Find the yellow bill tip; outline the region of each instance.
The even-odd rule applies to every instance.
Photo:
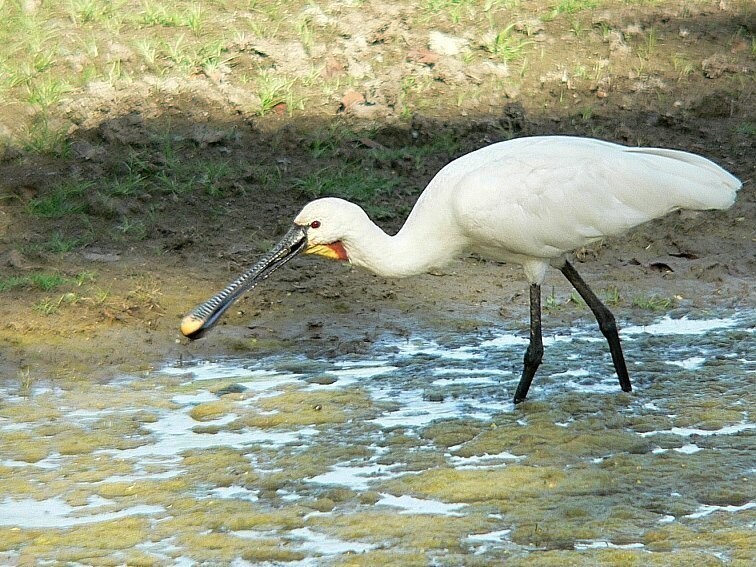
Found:
[[[202,326],[204,322],[199,318],[195,315],[189,314],[182,319],[180,327],[180,330],[183,335],[187,337],[190,337],[196,333]]]

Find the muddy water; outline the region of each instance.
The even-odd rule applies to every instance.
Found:
[[[241,358],[168,365],[148,375],[120,377],[108,383],[3,384],[0,406],[0,561],[11,564],[29,561],[93,564],[195,565],[199,564],[270,565],[485,565],[513,558],[520,564],[666,564],[690,561],[697,565],[753,563],[756,498],[754,487],[756,312],[663,317],[645,326],[625,323],[623,342],[636,391],[620,393],[605,343],[593,326],[566,328],[545,337],[546,358],[526,404],[516,408],[510,403],[526,342],[519,333],[494,332],[436,337],[384,338],[366,355],[314,361],[291,352],[259,360]]]

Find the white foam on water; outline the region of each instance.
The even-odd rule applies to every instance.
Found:
[[[144,428],[149,430],[156,436],[153,441],[140,446],[124,450],[110,449],[101,451],[121,459],[141,458],[148,456],[158,456],[169,457],[176,456],[188,450],[225,446],[240,448],[255,444],[263,444],[269,447],[274,447],[298,441],[318,434],[318,430],[312,427],[304,427],[295,431],[279,430],[245,429],[234,431],[221,430],[215,433],[196,433],[192,428],[199,427],[223,426],[237,418],[235,414],[226,415],[214,420],[198,422],[189,416],[186,408],[183,410],[164,413],[156,422],[143,424]]]
[[[575,543],[573,547],[577,550],[600,549],[641,549],[645,547],[645,545],[641,543],[617,544],[603,540],[583,540]]]
[[[456,378],[440,378],[436,379],[431,382],[432,385],[441,386],[468,384],[497,384],[499,380],[486,376],[480,376],[478,377],[472,376]]]
[[[713,513],[721,511],[733,513],[756,508],[756,501],[752,501],[740,506],[730,505],[726,506],[710,505],[700,505],[696,512],[683,516],[687,518],[695,519],[707,516]]]
[[[267,376],[262,376],[253,380],[246,380],[237,382],[250,391],[264,394],[269,393],[276,396],[279,392],[282,385],[299,382],[303,375],[299,374],[285,373],[279,373],[275,373]]]
[[[339,378],[370,378],[398,370],[396,366],[387,365],[385,366],[362,366],[328,371],[327,374],[335,376]]]
[[[196,405],[213,401],[217,401],[218,397],[206,390],[202,390],[191,394],[178,394],[172,397],[171,401],[179,405],[185,406],[188,405]]]
[[[583,368],[578,368],[580,369],[568,370],[563,372],[551,374],[550,377],[554,378],[565,377],[586,377],[592,375],[588,370]]]
[[[147,480],[164,480],[176,477],[183,473],[183,469],[173,469],[160,472],[152,473],[137,473],[129,475],[113,475],[102,480],[92,483],[96,485],[120,482],[135,482]]]
[[[677,366],[686,370],[694,370],[699,368],[706,362],[706,358],[698,356],[694,356],[683,360],[677,361],[665,361],[665,363],[670,365]]]
[[[279,489],[275,492],[281,499],[288,502],[293,501],[299,500],[304,497],[294,492],[291,492],[283,489]]]
[[[491,339],[483,341],[479,344],[480,348],[485,349],[498,349],[512,347],[520,347],[529,345],[529,339],[512,334],[506,334],[498,335]]]
[[[237,530],[232,532],[234,536],[240,537],[246,539],[258,540],[265,539],[279,539],[280,535],[277,531],[273,530]]]
[[[259,490],[251,490],[246,487],[235,485],[224,487],[217,487],[209,491],[209,496],[225,499],[229,499],[244,500],[254,502],[258,500]]]
[[[548,376],[556,382],[549,387],[576,392],[593,394],[600,393],[616,393],[621,391],[615,374],[600,378],[585,368],[577,368],[551,374]],[[596,379],[588,379],[592,376],[596,376]]]
[[[31,430],[36,424],[32,422],[20,422],[12,423],[9,419],[5,418],[0,418],[0,430],[5,431],[16,431]]]
[[[471,360],[482,356],[475,352],[475,348],[468,346],[453,348],[449,348],[441,346],[437,342],[420,338],[415,338],[395,344],[400,356],[406,358],[414,357],[419,355],[439,357],[439,358],[455,360]]]
[[[103,509],[112,506],[113,502],[98,496],[91,496],[87,505],[73,507],[59,496],[43,500],[35,500],[30,498],[18,499],[7,497],[0,503],[0,526],[16,526],[22,528],[62,528],[91,523],[107,521],[137,515],[153,515],[166,511],[162,506],[152,505],[138,505],[115,511],[103,511]]]
[[[514,373],[509,370],[505,370],[490,368],[447,368],[443,367],[441,368],[433,368],[432,373],[435,376],[457,375],[462,376],[475,376],[479,375],[490,376],[510,376]]]
[[[159,371],[162,375],[185,377],[194,381],[198,381],[222,379],[244,379],[248,380],[260,377],[267,377],[279,374],[279,372],[272,370],[249,369],[244,367],[233,361],[224,362],[204,361],[197,364],[193,364],[184,366],[166,366]]]
[[[674,427],[668,430],[657,430],[639,433],[640,436],[645,437],[653,436],[659,434],[673,434],[681,436],[689,436],[696,435],[701,436],[724,435],[730,435],[739,433],[748,430],[756,428],[756,423],[748,422],[741,422],[741,423],[723,427],[715,430],[708,430],[693,428],[684,428]]]
[[[379,357],[363,360],[350,360],[334,361],[333,364],[337,369],[346,369],[364,367],[372,367],[389,365],[389,362],[385,358]]]
[[[572,380],[565,381],[560,383],[560,387],[571,391],[585,393],[613,393],[622,392],[616,378],[612,379],[608,379],[593,383],[583,383]]]
[[[527,347],[529,344],[529,339],[524,334],[521,336],[510,333],[496,334],[492,339],[485,340],[480,343],[479,347],[486,350],[495,349],[509,349],[513,347]],[[584,336],[585,332],[578,329],[571,329],[569,334],[561,334],[543,335],[543,343],[544,347],[550,346],[557,343],[571,343],[577,338],[588,341],[599,340],[589,336]]]
[[[472,404],[471,408],[463,399],[452,399],[435,402],[424,399],[424,393],[420,390],[407,390],[398,395],[395,391],[370,391],[376,401],[398,401],[403,405],[396,411],[387,412],[369,421],[383,428],[402,427],[408,427],[415,428],[425,426],[438,419],[449,419],[463,417],[472,419],[491,420],[491,414],[487,411],[481,411],[481,404],[477,404],[472,400],[467,400]]]
[[[454,504],[450,504],[435,500],[421,499],[406,495],[396,496],[385,493],[380,493],[381,498],[374,504],[377,506],[389,506],[401,509],[400,514],[438,515],[455,516],[465,516],[458,511],[465,508],[469,505],[462,503]]]
[[[383,465],[375,463],[361,464],[340,463],[331,467],[331,471],[305,479],[306,482],[324,485],[336,485],[345,486],[356,491],[366,491],[374,481],[383,481],[407,474],[414,474],[407,471],[396,472],[391,469],[404,466],[404,463],[396,463],[389,465]]]
[[[511,543],[509,537],[512,531],[511,529],[504,529],[478,534],[469,534],[466,539],[468,544],[475,547],[474,555],[481,555],[487,552],[492,547],[498,545]]]
[[[511,529],[505,529],[485,533],[468,535],[466,539],[471,542],[478,543],[482,543],[486,542],[495,543],[501,542],[507,540],[512,531]]]
[[[383,366],[374,366],[362,365],[348,368],[329,370],[323,373],[327,376],[331,376],[336,378],[337,382],[333,384],[322,384],[312,383],[308,385],[307,390],[315,390],[330,389],[334,387],[344,387],[361,383],[372,378],[398,370],[398,367],[389,365]]]
[[[276,370],[256,369],[246,368],[239,363],[235,364],[230,360],[222,363],[214,362],[207,362],[191,366],[169,367],[161,369],[160,373],[166,375],[184,377],[188,379],[187,383],[215,380],[232,380],[252,392],[264,392],[280,388],[281,385],[300,381],[303,375],[294,373],[281,372]],[[218,398],[213,393],[204,393],[180,395],[173,398],[178,403],[200,403],[204,401],[211,401]],[[199,396],[192,402],[192,395]],[[274,392],[275,396],[279,392]]]
[[[625,335],[630,336],[642,334],[665,335],[699,335],[718,330],[731,328],[737,326],[738,321],[736,317],[723,318],[701,319],[689,319],[685,317],[678,319],[673,319],[668,316],[664,316],[658,321],[648,325],[630,326],[620,330],[620,335]]]
[[[63,462],[63,458],[59,453],[55,452],[50,454],[43,459],[33,462],[14,460],[11,459],[0,461],[0,465],[8,467],[18,468],[25,467],[34,467],[47,470],[59,469]]]
[[[349,541],[343,540],[314,531],[308,527],[304,527],[288,531],[287,537],[292,543],[296,543],[296,547],[301,551],[308,551],[327,556],[340,555],[348,553],[363,553],[379,547],[375,544],[366,543],[357,541]]]
[[[675,448],[674,451],[684,454],[694,454],[704,449],[693,443],[688,443],[679,448]]]
[[[481,469],[505,466],[507,461],[513,461],[517,462],[526,458],[526,456],[519,456],[505,451],[495,454],[490,454],[476,455],[468,457],[455,456],[448,453],[445,456],[447,460],[454,468],[459,470],[466,469]]]

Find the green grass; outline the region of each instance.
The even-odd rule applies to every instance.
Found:
[[[654,294],[649,295],[639,295],[632,298],[631,306],[637,308],[657,312],[666,311],[675,306],[674,298],[661,296]]]
[[[120,223],[115,228],[118,234],[124,237],[128,236],[130,240],[138,240],[136,241],[144,240],[147,236],[148,232],[148,228],[145,222],[140,219],[135,219],[127,217],[123,217]]]
[[[47,114],[43,112],[35,115],[31,122],[23,129],[17,141],[25,151],[41,154],[49,154],[58,157],[67,157],[70,149],[70,144],[65,126],[61,124],[52,124],[48,118]]]
[[[260,100],[258,114],[263,115],[269,113],[276,107],[280,105],[287,105],[289,112],[295,107],[302,104],[294,101],[293,90],[294,80],[289,78],[280,76],[270,71],[264,71],[259,74],[256,84],[257,94]]]
[[[106,193],[110,195],[120,197],[136,195],[145,183],[145,176],[138,172],[130,172],[123,176],[114,176],[107,185],[106,189]]]
[[[68,0],[68,12],[71,19],[75,25],[79,26],[90,23],[97,24],[105,22],[115,16],[122,2],[112,2],[100,0]]]
[[[140,16],[140,21],[143,25],[150,26],[177,27],[186,27],[195,33],[199,33],[203,24],[203,8],[198,4],[192,4],[184,9],[180,8],[176,5],[167,5],[158,1],[150,2],[146,1],[142,3],[144,7]]]
[[[369,127],[351,124],[352,132],[328,132],[320,120],[339,125],[338,101],[352,88],[390,109],[386,123],[395,120],[405,129],[417,115],[434,116],[453,122],[468,120],[461,114],[495,117],[510,87],[521,90],[523,100],[540,92],[548,99],[560,90],[560,102],[583,121],[579,127],[594,134],[599,105],[589,85],[627,72],[604,65],[607,35],[625,24],[610,14],[593,27],[591,10],[617,11],[624,4],[656,6],[677,5],[669,0],[424,0],[415,4],[418,17],[408,17],[401,35],[391,29],[369,34],[362,48],[335,22],[339,17],[373,13],[369,2],[347,2],[336,12],[323,5],[327,24],[306,0],[287,2],[218,0],[202,3],[179,0],[71,0],[34,2],[34,9],[25,9],[23,0],[0,0],[0,99],[19,120],[1,132],[3,148],[61,158],[71,158],[71,139],[81,135],[80,122],[93,120],[91,109],[99,109],[96,91],[88,88],[94,81],[112,85],[117,101],[102,104],[103,121],[134,108],[121,108],[133,82],[154,85],[156,96],[164,96],[163,85],[175,78],[177,107],[183,108],[189,95],[208,107],[227,94],[223,89],[203,97],[207,78],[234,93],[233,104],[207,112],[210,120],[222,120],[216,112],[228,112],[228,123],[274,122],[272,115],[295,118],[298,124],[312,124],[311,131],[301,134],[313,163],[298,163],[289,175],[283,165],[260,164],[243,166],[223,157],[202,157],[190,143],[181,144],[151,132],[123,167],[109,167],[121,157],[109,155],[104,175],[86,189],[99,192],[117,205],[123,200],[203,192],[217,199],[246,184],[238,182],[244,171],[254,169],[253,181],[269,189],[291,175],[298,176],[295,188],[305,196],[337,192],[378,206],[371,196],[390,192],[395,181],[389,174],[375,181],[363,172],[358,175],[368,186],[363,193],[352,187],[350,165],[339,164],[342,155],[352,152]],[[663,27],[649,28],[630,40],[638,57],[622,65],[638,65],[637,75],[660,75],[659,66],[680,83],[692,82],[704,54]],[[406,164],[422,167],[427,156],[453,158],[458,151],[455,139],[431,144],[389,144],[387,148],[360,149],[359,167],[394,169],[398,179],[413,177]],[[55,219],[88,212],[86,192],[71,181],[48,188],[27,206],[31,216]],[[414,70],[405,53],[409,47],[427,47],[428,32],[436,29],[468,41],[469,48],[455,58],[459,71],[442,60]],[[756,45],[746,26],[736,27],[723,50],[730,58],[744,58]],[[546,84],[535,86],[541,76],[549,78],[556,67],[571,72],[574,93]],[[267,44],[274,42],[279,51],[288,41],[303,46],[312,59],[298,64]],[[475,70],[494,61],[519,63],[511,75]],[[327,68],[328,40],[344,41],[333,75]],[[143,233],[134,218],[119,225],[118,236]],[[735,1],[728,10],[737,22],[750,12]],[[326,169],[325,179],[301,173],[305,167]],[[559,39],[571,32],[580,48],[565,47]],[[739,136],[753,136],[753,126],[747,122],[737,130]],[[364,77],[352,69],[356,62],[370,68]],[[516,135],[502,130],[491,138]],[[374,88],[380,78],[393,84]],[[119,205],[112,215],[122,222]],[[311,133],[322,126],[323,134]]]
[[[621,304],[622,300],[619,289],[615,286],[611,286],[604,289],[600,295],[604,303],[609,306],[616,306]]]
[[[153,163],[154,157],[149,150],[132,150],[120,166],[115,168],[117,172],[94,183],[77,180],[67,180],[54,185],[27,204],[27,210],[32,216],[51,219],[57,219],[76,214],[81,214],[91,210],[90,201],[85,197],[89,193],[93,193],[92,203],[98,203],[100,214],[116,217],[121,215],[119,201],[125,199],[140,198],[144,196],[190,193],[201,190],[211,197],[220,197],[239,175],[238,166],[228,160],[209,159],[193,155],[185,156],[185,152],[192,149],[192,143],[174,143],[166,136],[161,143],[162,167],[156,168]],[[121,237],[128,235],[144,238],[148,231],[147,224],[143,220],[122,218],[116,233]],[[50,243],[51,251],[63,251],[74,244],[61,242]]]
[[[756,122],[743,122],[737,126],[736,131],[741,134],[743,134],[748,137],[756,137]]]
[[[552,8],[549,16],[553,18],[561,14],[574,14],[583,11],[593,9],[599,6],[599,0],[559,0]]]
[[[59,287],[65,284],[69,284],[73,281],[57,273],[35,273],[35,274],[20,276],[11,276],[0,280],[0,292],[18,289],[35,289],[43,291],[50,291]]]
[[[457,137],[453,132],[443,131],[436,134],[428,143],[413,145],[402,146],[397,148],[389,148],[385,147],[372,149],[371,154],[376,161],[389,163],[396,160],[409,161],[417,168],[422,167],[423,161],[432,156],[442,155],[449,160],[460,151],[460,145]]]
[[[83,182],[76,180],[67,180],[55,186],[46,195],[32,199],[28,205],[28,211],[31,215],[46,218],[60,218],[65,216],[84,212],[86,208],[85,203],[80,199],[83,195],[93,184],[89,182]]]
[[[81,238],[66,238],[60,230],[54,230],[48,240],[40,244],[34,245],[32,248],[34,249],[57,254],[64,254],[74,250],[85,244],[88,240]]]
[[[557,297],[555,293],[555,289],[552,287],[551,293],[544,297],[542,301],[542,309],[547,312],[553,312],[557,311],[561,309],[562,305],[560,301]]]
[[[514,29],[514,24],[510,24],[505,28],[497,33],[490,42],[486,46],[487,50],[504,62],[511,62],[520,59],[523,55],[523,49],[534,42],[521,38],[518,33]]]
[[[375,218],[382,219],[394,216],[395,212],[379,204],[380,199],[389,195],[398,184],[398,179],[391,177],[387,177],[366,169],[356,164],[348,164],[340,166],[329,166],[306,176],[295,179],[292,187],[305,197],[312,199],[329,196],[343,198],[357,203],[363,206],[368,213]]]

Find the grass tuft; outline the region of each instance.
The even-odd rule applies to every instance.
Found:
[[[633,297],[631,304],[634,307],[651,311],[659,312],[668,310],[674,306],[675,302],[674,298],[668,297],[664,297],[653,294],[651,295],[641,295]]]
[[[511,24],[496,34],[486,47],[488,51],[500,59],[505,62],[511,62],[522,58],[524,48],[528,45],[533,43],[532,41],[523,39],[519,37],[514,29],[514,24]]]
[[[28,203],[28,210],[31,215],[46,218],[59,218],[68,215],[84,212],[86,207],[81,197],[92,184],[88,182],[83,182],[82,181],[66,181],[54,187],[47,195],[33,199]]]
[[[35,274],[20,276],[11,276],[0,280],[0,292],[18,289],[37,289],[43,291],[50,291],[60,286],[71,282],[72,281],[57,273],[37,273]]]

